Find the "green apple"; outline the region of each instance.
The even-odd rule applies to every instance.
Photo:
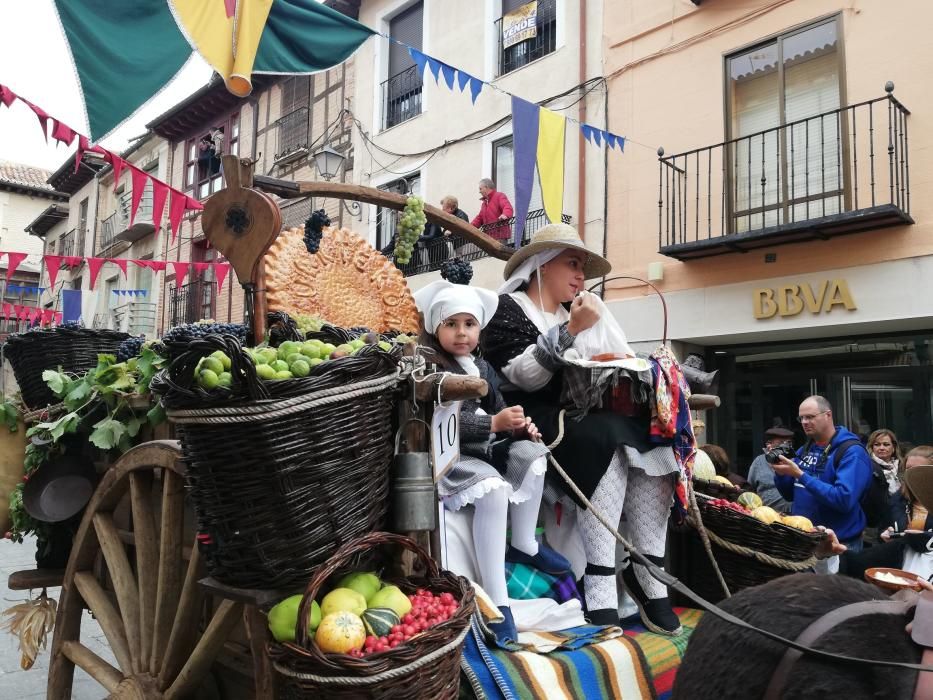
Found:
[[[275,640],[279,642],[294,642],[298,615],[303,595],[297,594],[282,601],[273,607],[268,614],[268,626]],[[309,623],[308,627],[309,633],[313,633],[319,625],[322,617],[320,605],[313,600],[309,614]]]
[[[265,361],[265,363],[270,365],[279,358],[276,349],[266,347],[261,350],[261,354]]]
[[[232,376],[230,372],[225,371],[218,375],[218,382],[219,386],[226,387],[230,387],[232,384]]]
[[[211,390],[217,387],[219,383],[219,377],[217,373],[210,369],[203,369],[198,372],[197,382],[199,386],[206,390]]]
[[[336,612],[350,612],[359,616],[366,610],[367,605],[365,597],[357,591],[347,588],[338,587],[333,590],[324,597],[321,602],[321,613],[323,617]],[[405,599],[408,602],[407,596]]]
[[[306,344],[301,347],[300,353],[306,358],[311,359],[315,359],[320,357],[320,347],[315,345]]]
[[[311,358],[308,362],[308,363],[311,368],[315,367],[320,364],[321,364],[326,360],[324,360],[320,358]]]
[[[310,372],[311,367],[307,360],[303,359],[299,359],[290,364],[290,372],[296,377],[306,377]]]
[[[211,354],[211,358],[212,357],[220,361],[224,370],[229,371],[231,367],[231,360],[222,350],[218,350]]]
[[[407,614],[411,609],[411,603],[407,596],[396,586],[392,585],[383,588],[376,592],[367,602],[369,607],[374,607],[389,608],[393,610],[398,614],[400,618]]]
[[[286,361],[290,366],[296,361],[305,359],[305,356],[298,352],[290,353],[286,359]]]
[[[293,373],[289,370],[279,370],[281,371],[276,371],[274,379],[278,380],[289,379],[293,378]]]
[[[382,583],[376,574],[371,572],[356,572],[345,576],[337,583],[338,587],[346,588],[357,591],[368,601],[381,587]]]
[[[224,371],[225,369],[221,361],[213,356],[209,356],[202,359],[199,364],[202,369],[210,370],[211,371],[218,375]]]
[[[331,355],[336,349],[336,346],[330,343],[324,343],[321,349],[321,356],[324,357]]]

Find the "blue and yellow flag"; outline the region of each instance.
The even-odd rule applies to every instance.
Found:
[[[127,3],[110,0],[54,0],[79,79],[92,140],[99,141],[123,123],[177,74],[195,50],[225,79],[229,91],[243,97],[251,91],[251,75],[257,73],[288,74],[309,74],[326,70],[347,60],[374,31],[315,0],[133,0]]]

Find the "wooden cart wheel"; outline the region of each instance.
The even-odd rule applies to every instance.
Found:
[[[202,635],[198,638],[201,603],[198,547],[193,547],[186,567],[183,538],[184,518],[184,470],[177,441],[153,441],[128,450],[105,474],[85,512],[65,574],[54,631],[47,694],[49,700],[70,700],[75,664],[104,686],[111,698],[123,700],[178,700],[191,696],[209,672],[213,660],[242,614],[242,603],[221,602]],[[79,638],[83,609],[88,608],[100,624],[119,667],[115,667],[89,649]],[[128,494],[133,526],[132,534],[117,530],[113,512]],[[98,553],[107,577],[94,573]],[[112,594],[100,583],[109,580]]]

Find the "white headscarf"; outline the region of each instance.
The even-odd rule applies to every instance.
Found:
[[[566,250],[566,248],[553,248],[555,249],[546,250],[531,256],[515,269],[510,277],[502,284],[498,290],[498,294],[507,294],[515,291],[523,284],[528,283],[531,277],[540,267],[549,262]]]
[[[445,319],[460,313],[470,313],[483,328],[487,325],[495,313],[498,305],[498,297],[492,292],[484,289],[451,283],[446,281],[436,281],[417,291],[413,296],[418,307],[424,316],[425,328],[432,334],[436,334],[437,329]]]

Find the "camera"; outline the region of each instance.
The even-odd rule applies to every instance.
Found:
[[[785,443],[778,446],[772,449],[765,451],[765,458],[768,463],[773,465],[779,462],[781,457],[791,459],[795,456],[795,452],[791,446]]]

